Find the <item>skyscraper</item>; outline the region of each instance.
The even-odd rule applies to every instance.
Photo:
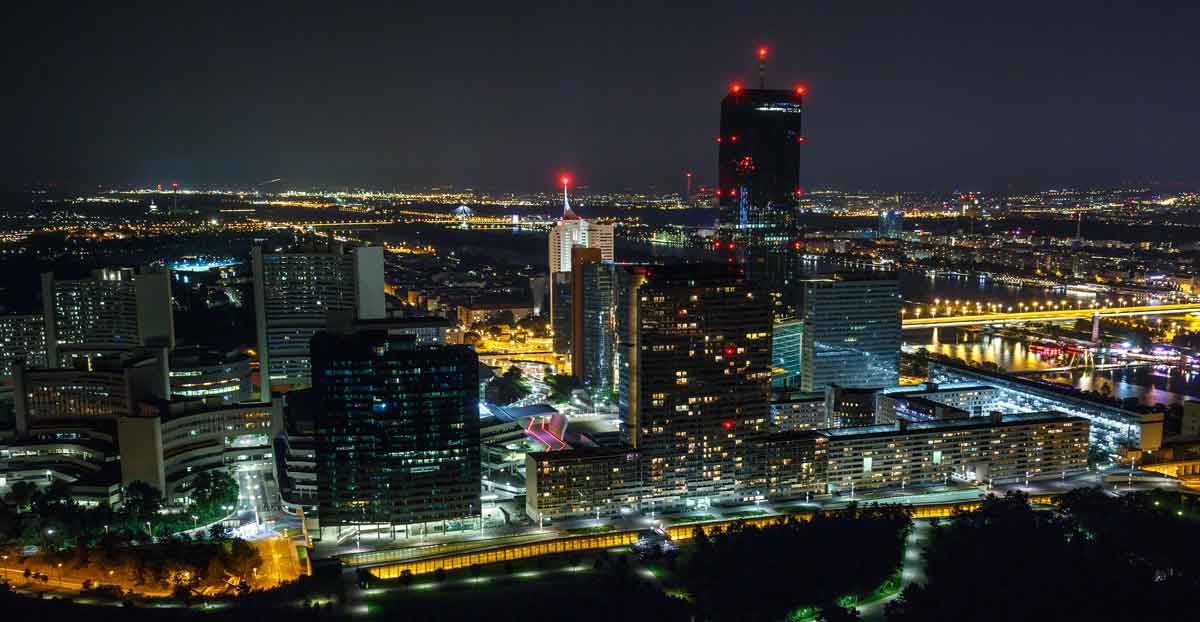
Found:
[[[386,331],[365,330],[347,334],[320,333],[312,339],[313,378],[320,405],[316,415],[315,436],[319,513],[322,530],[365,525],[410,525],[480,516],[481,481],[478,400],[478,358],[468,346],[417,346],[411,335],[389,336]]]
[[[57,280],[52,272],[42,273],[42,290],[46,361],[49,367],[71,367],[73,360],[125,354],[142,345],[173,347],[174,343],[173,312],[169,272],[138,272],[130,268],[95,270],[89,278],[74,280]]]
[[[607,400],[614,386],[614,359],[615,335],[614,298],[617,274],[621,267],[612,263],[599,261],[597,249],[577,249],[577,256],[590,254],[594,261],[581,260],[574,269],[572,306],[573,326],[571,343],[573,372],[595,398]]]
[[[833,383],[848,388],[885,388],[898,385],[901,330],[899,284],[894,273],[844,273],[817,276],[801,280],[801,318],[803,322],[800,389],[806,392],[823,391]]]
[[[714,502],[738,501],[753,496],[735,487],[740,475],[748,466],[743,455],[748,440],[765,431],[769,423],[768,401],[771,370],[771,303],[768,296],[741,277],[736,267],[725,265],[680,265],[630,268],[622,272],[618,303],[619,399],[624,439],[643,459],[644,502],[660,508],[705,506]]]
[[[272,386],[308,386],[310,382],[309,344],[312,337],[326,326],[330,312],[350,312],[359,320],[382,319],[386,312],[384,288],[383,248],[371,246],[346,247],[332,242],[327,247],[305,249],[292,252],[266,253],[259,246],[252,249],[256,319],[261,391],[264,396],[269,395]]]
[[[791,286],[796,268],[797,223],[796,218],[797,199],[801,192],[799,173],[800,147],[803,140],[801,125],[804,88],[798,86],[791,90],[747,89],[735,83],[722,101],[718,142],[718,187],[716,191],[718,208],[718,249],[732,253],[746,268],[747,278],[772,292],[777,298],[776,316],[789,317],[794,313],[795,293]],[[764,49],[759,60],[766,60]]]
[[[594,248],[599,250],[601,261],[612,262],[614,258],[614,239],[613,226],[594,224],[582,219],[571,209],[567,192],[570,179],[564,176],[562,180],[563,188],[563,215],[549,234],[548,272],[550,288],[551,322],[554,333],[554,350],[560,354],[570,354],[569,336],[571,329],[571,311],[565,303],[570,297],[570,283],[572,268],[572,249],[576,247]]]

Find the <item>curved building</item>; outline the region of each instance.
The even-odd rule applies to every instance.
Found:
[[[251,396],[251,366],[249,357],[238,352],[224,353],[199,347],[178,348],[171,353],[169,377],[171,399],[202,400],[206,403],[221,403],[232,404],[248,400]]]

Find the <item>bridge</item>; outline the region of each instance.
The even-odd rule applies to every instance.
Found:
[[[1046,310],[1006,313],[991,313],[921,317],[902,319],[902,330],[912,330],[947,327],[1018,324],[1022,323],[1089,319],[1093,320],[1093,341],[1099,338],[1099,319],[1103,317],[1141,316],[1176,314],[1200,313],[1200,303],[1187,303],[1144,306]]]

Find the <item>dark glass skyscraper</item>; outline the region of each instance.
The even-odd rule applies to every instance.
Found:
[[[407,525],[480,516],[481,481],[478,400],[478,359],[468,346],[416,346],[411,335],[391,336],[386,331],[366,330],[348,334],[318,333],[311,343],[314,388],[320,397],[315,429],[319,516],[323,530],[358,525]]]
[[[722,101],[718,153],[718,245],[721,250],[732,252],[745,267],[747,278],[777,296],[776,316],[788,317],[794,314],[795,294],[790,286],[794,278],[797,234],[796,207],[800,191],[799,170],[803,88],[791,90],[747,89],[735,84]]]

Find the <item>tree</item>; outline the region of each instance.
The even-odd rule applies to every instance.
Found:
[[[157,518],[158,511],[162,508],[162,498],[160,490],[141,480],[131,482],[124,491],[125,512],[136,522],[140,522]]]
[[[512,366],[501,375],[495,378],[489,383],[486,391],[488,401],[500,405],[506,405],[511,404],[523,398],[529,394],[529,390],[523,380],[523,374],[519,368]]]
[[[573,374],[554,374],[546,377],[546,383],[550,390],[548,398],[551,402],[560,403],[565,402],[569,400],[574,389],[582,387],[582,383]]]
[[[822,622],[855,622],[861,619],[860,613],[854,607],[843,607],[836,605],[821,608],[821,618]]]
[[[32,502],[34,496],[38,490],[36,485],[31,482],[23,481],[13,484],[8,494],[5,498],[8,503],[16,507],[18,512],[28,510]]]

